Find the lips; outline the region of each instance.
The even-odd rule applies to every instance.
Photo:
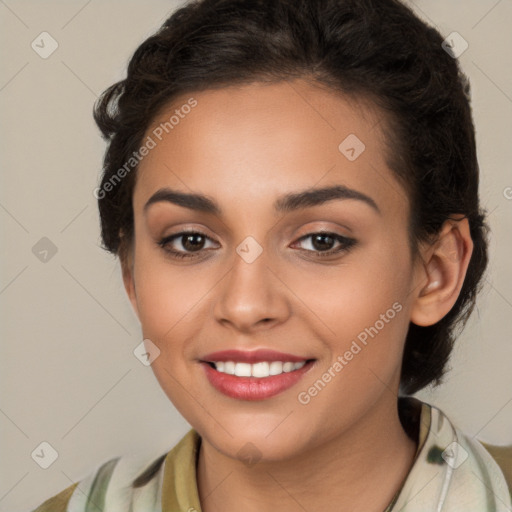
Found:
[[[253,351],[229,350],[211,353],[201,358],[201,364],[211,385],[220,392],[232,398],[247,400],[263,400],[276,395],[295,385],[311,367],[315,360],[290,354],[264,349]]]
[[[268,361],[300,362],[309,359],[291,354],[265,349],[259,349],[251,351],[231,350],[227,350],[211,353],[201,358],[201,360],[208,362],[229,361],[252,363]]]

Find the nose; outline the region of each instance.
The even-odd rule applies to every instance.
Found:
[[[290,314],[290,306],[286,288],[268,263],[265,249],[256,260],[249,263],[235,253],[233,266],[219,285],[213,311],[215,318],[219,323],[245,333],[268,329],[286,321]]]

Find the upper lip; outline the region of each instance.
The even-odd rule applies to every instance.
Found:
[[[251,363],[270,361],[295,362],[307,361],[309,358],[267,349],[260,349],[249,351],[231,349],[209,353],[200,359],[203,361],[208,362],[229,361]]]

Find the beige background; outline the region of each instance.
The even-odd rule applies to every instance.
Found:
[[[165,452],[189,429],[160,389],[150,369],[142,365],[131,352],[141,341],[140,328],[124,293],[117,262],[100,248],[96,202],[92,193],[98,179],[104,147],[91,115],[93,101],[103,89],[123,76],[127,61],[140,42],[155,30],[181,1],[56,1],[0,0],[0,50],[3,64],[0,77],[1,141],[0,221],[2,240],[0,279],[1,332],[0,466],[0,512],[28,510],[92,471],[99,463],[129,451]],[[443,408],[469,435],[498,444],[512,443],[512,295],[510,255],[512,248],[512,164],[512,96],[512,0],[418,0],[413,4],[418,13],[446,35],[457,30],[470,45],[459,59],[471,80],[482,180],[481,194],[493,232],[491,252],[492,262],[478,308],[456,348],[448,383],[437,389],[420,395]],[[30,455],[43,440],[52,444],[59,457],[46,471],[38,466]],[[60,46],[48,59],[42,59],[30,46],[42,31],[48,31]],[[45,264],[32,253],[32,248],[42,237],[48,237],[58,250]]]

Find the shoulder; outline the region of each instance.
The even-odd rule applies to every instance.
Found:
[[[70,498],[78,484],[78,482],[76,482],[71,485],[56,495],[50,498],[33,510],[33,512],[65,512]]]
[[[173,504],[180,501],[183,496],[187,496],[187,502],[198,503],[195,476],[195,460],[200,438],[192,428],[171,450],[159,455],[151,455],[143,452],[128,454],[103,462],[84,478],[74,483],[56,495],[48,499],[31,512],[84,512],[100,510],[106,512],[159,512],[163,510],[174,509]],[[164,486],[164,473],[167,479]],[[199,505],[195,509],[200,510]]]
[[[449,511],[470,510],[501,512],[511,511],[510,479],[506,477],[507,467],[510,463],[510,452],[508,448],[492,447],[488,452],[481,442],[460,430],[440,409],[435,406],[414,399],[401,414],[401,420],[416,426],[414,436],[418,441],[418,449],[414,463],[391,510],[422,512],[437,510]],[[411,423],[409,416],[416,420]]]
[[[488,444],[482,441],[480,442],[493,458],[500,468],[504,476],[509,488],[512,497],[512,445],[504,446],[497,446]]]
[[[469,500],[471,496],[475,500],[479,499],[483,502],[494,503],[492,510],[504,510],[502,506],[510,506],[510,501],[512,497],[512,487],[510,478],[512,447],[502,447],[487,445],[474,437],[468,435],[461,430],[440,410],[433,406],[428,406],[431,414],[430,430],[434,435],[434,443],[428,453],[429,462],[444,462],[447,467],[453,489],[459,488],[465,491],[459,495],[459,501]],[[449,493],[457,496],[457,491]],[[440,446],[443,451],[438,451]]]
[[[157,458],[140,455],[126,455],[108,460],[97,467],[84,478],[74,483],[40,505],[31,512],[85,512],[91,510],[126,512],[131,511],[135,502],[139,504],[141,510],[156,511],[159,500],[159,479],[164,459],[168,453],[164,453]]]

